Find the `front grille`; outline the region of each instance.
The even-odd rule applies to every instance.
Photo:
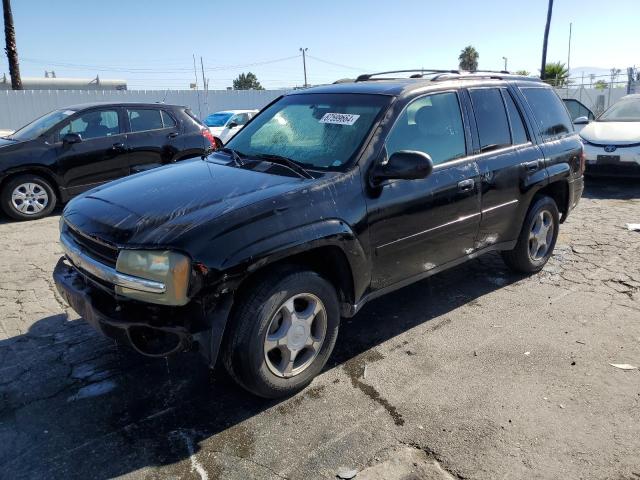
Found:
[[[111,267],[115,268],[118,255],[118,251],[116,247],[95,239],[76,230],[67,224],[65,226],[65,231],[82,250],[89,256],[98,261]]]

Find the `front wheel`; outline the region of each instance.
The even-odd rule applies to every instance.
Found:
[[[285,272],[279,271],[265,277],[246,291],[231,319],[230,328],[223,349],[223,359],[227,370],[237,383],[256,395],[267,398],[288,396],[306,387],[321,370],[330,356],[336,341],[340,319],[338,298],[334,287],[315,272],[290,270]]]
[[[557,206],[554,200],[546,195],[534,200],[523,225],[517,244],[513,250],[501,252],[503,259],[510,268],[521,273],[534,273],[541,270],[553,253],[559,230],[559,214]]]
[[[56,196],[55,191],[51,184],[43,178],[35,175],[27,174],[15,177],[9,180],[5,185],[0,194],[1,204],[2,208],[6,214],[15,219],[20,220],[29,220],[42,218],[50,214],[56,206]]]

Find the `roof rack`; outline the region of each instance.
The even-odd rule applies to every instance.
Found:
[[[461,73],[457,70],[427,69],[429,68],[419,68],[417,69],[398,70],[390,71],[380,72],[368,74],[363,74],[357,77],[355,81],[357,82],[366,81],[371,79],[375,76],[391,74],[398,73],[409,73],[416,72],[409,78],[421,78],[424,74],[428,74],[437,73],[444,74],[448,73],[453,74],[457,74]]]
[[[371,80],[375,80],[375,76],[399,73],[413,73],[408,78],[422,78],[426,75],[433,75],[431,81],[458,79],[472,79],[485,78],[503,80],[507,75],[509,79],[518,79],[534,81],[541,81],[537,78],[513,74],[506,70],[477,70],[473,71],[455,70],[448,70],[421,68],[419,69],[397,70],[367,74],[363,74],[357,77],[355,82],[359,82]],[[398,79],[396,78],[384,78],[387,79]]]

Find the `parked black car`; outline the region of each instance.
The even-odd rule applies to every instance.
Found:
[[[408,79],[382,79],[367,75],[354,82],[296,91],[274,101],[253,119],[224,147],[206,158],[157,169],[92,190],[68,203],[61,222],[61,241],[66,253],[54,270],[55,283],[67,302],[95,328],[146,355],[163,356],[197,345],[212,366],[220,351],[226,368],[241,386],[262,397],[278,397],[305,387],[322,368],[334,347],[341,317],[352,317],[371,299],[491,251],[500,250],[507,264],[519,272],[538,272],[552,255],[560,224],[579,201],[583,187],[582,147],[563,104],[551,87],[530,78],[490,73],[429,73]]]
[[[186,107],[161,104],[123,103],[95,103],[70,107],[50,112],[6,137],[0,139],[0,203],[5,213],[16,219],[34,219],[46,216],[53,210],[57,202],[65,202],[75,195],[106,182],[143,170],[204,154],[213,145],[213,138],[208,130]]]

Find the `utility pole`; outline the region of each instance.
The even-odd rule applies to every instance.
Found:
[[[542,58],[540,74],[542,80],[545,80],[546,75],[545,74],[546,67],[547,47],[551,20],[552,14],[553,4],[553,0],[549,0],[547,16],[543,42]]]
[[[568,48],[567,67],[567,72],[570,78],[571,75],[570,72],[570,64],[571,50],[572,30],[572,24],[570,21],[569,30],[569,39]]]
[[[22,90],[23,88],[20,74],[17,49],[16,43],[14,23],[10,2],[10,0],[2,0],[3,4],[4,25],[6,46],[5,51],[8,59],[10,76],[13,90]]]
[[[304,75],[304,87],[307,87],[308,85],[307,80],[306,61],[306,53],[308,50],[308,48],[302,48],[298,49],[302,52],[303,63]]]
[[[199,117],[200,118],[202,118],[202,112],[200,100],[200,94],[198,88],[198,80],[196,62],[195,54],[193,54],[193,65],[194,69],[195,85],[196,92],[198,105]]]
[[[204,57],[200,56],[201,64],[202,77],[204,94],[205,114],[208,114],[209,111],[208,106],[208,82],[205,78],[204,68],[203,63],[203,58]]]
[[[505,58],[503,55],[502,59],[504,60],[504,71],[505,71],[509,70],[507,68],[507,64],[508,60],[506,56]]]

